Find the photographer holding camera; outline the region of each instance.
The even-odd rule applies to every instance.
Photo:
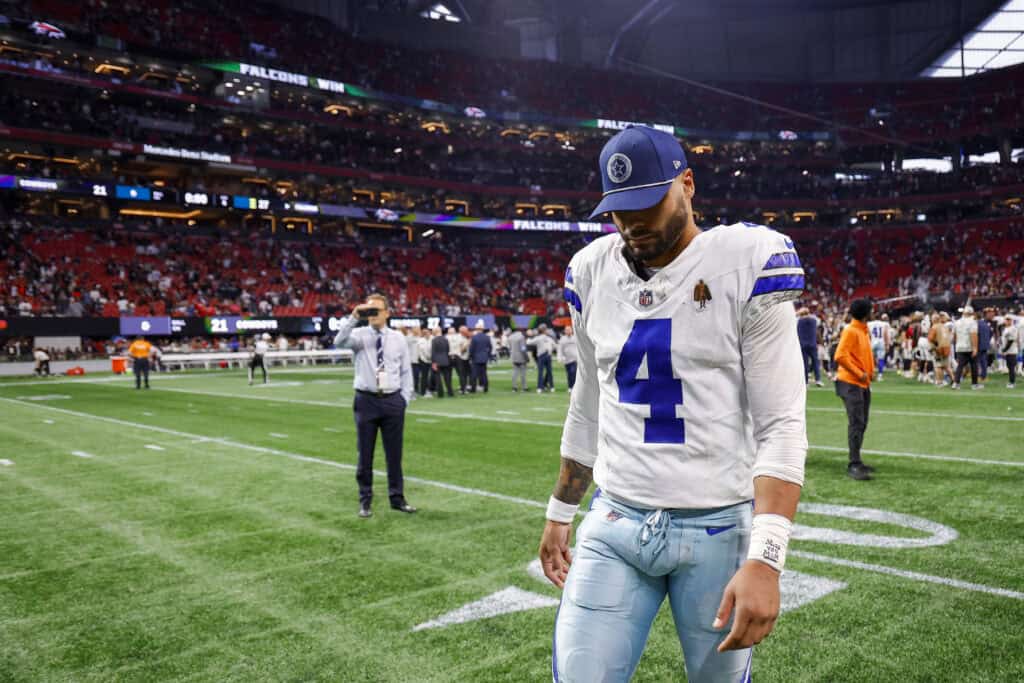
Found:
[[[357,431],[358,461],[356,472],[360,501],[359,517],[368,518],[372,515],[373,458],[378,428],[381,433],[387,466],[388,490],[391,508],[410,514],[417,510],[405,501],[401,461],[405,410],[413,395],[412,373],[409,347],[400,333],[388,327],[388,300],[383,294],[370,294],[366,302],[355,307],[351,316],[343,320],[334,341],[335,347],[351,349],[354,353],[354,417]],[[368,327],[355,328],[358,321],[368,321]]]

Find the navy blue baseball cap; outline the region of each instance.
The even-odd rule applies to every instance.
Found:
[[[666,195],[672,183],[688,166],[682,146],[672,134],[641,125],[631,125],[618,133],[607,142],[600,155],[600,167],[603,185],[603,198],[591,215],[591,220],[604,212],[642,210],[654,206]]]

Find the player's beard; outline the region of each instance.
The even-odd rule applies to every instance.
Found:
[[[657,236],[647,243],[635,248],[626,242],[626,247],[635,260],[645,264],[655,261],[672,250],[682,238],[687,222],[687,214],[685,208],[680,208],[667,222],[662,230],[654,231],[650,234]]]

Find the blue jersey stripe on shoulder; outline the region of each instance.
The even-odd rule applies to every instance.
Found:
[[[797,268],[802,266],[798,256],[795,252],[781,252],[772,255],[763,267],[763,270],[768,270],[784,268]]]
[[[774,292],[792,290],[803,290],[805,285],[805,278],[803,274],[794,274],[790,275],[785,275],[767,276],[759,278],[756,282],[752,292],[750,298],[757,296]]]
[[[577,310],[577,312],[582,312],[582,303],[577,293],[573,290],[565,287],[563,292],[565,300]]]
[[[572,274],[571,266],[567,266],[565,273],[565,282],[570,283],[574,282]]]

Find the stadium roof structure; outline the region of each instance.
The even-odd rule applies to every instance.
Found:
[[[579,65],[634,70],[642,66],[699,80],[745,82],[875,82],[911,80],[936,67],[941,75],[953,75],[952,51],[973,26],[971,46],[965,45],[968,74],[1012,63],[1022,45],[1018,21],[1024,0],[728,0],[369,0],[351,5],[337,23],[343,29],[356,27],[363,38],[402,43],[423,49],[450,49],[490,57],[540,59]],[[397,13],[417,21],[418,27],[395,30]],[[430,33],[445,34],[445,40],[432,39]],[[311,8],[318,3],[307,0],[301,3]]]
[[[959,77],[973,75],[985,71],[1014,65],[1024,62],[1024,0],[1008,0],[975,28],[959,39],[921,74],[927,77]]]

